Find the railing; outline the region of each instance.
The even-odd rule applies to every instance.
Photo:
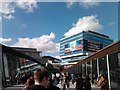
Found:
[[[108,80],[109,85],[109,89],[111,90],[113,89],[118,90],[120,87],[120,79],[119,75],[120,73],[116,71],[120,71],[120,54],[119,56],[120,52],[120,40],[118,41],[117,41],[111,44],[95,53],[82,60],[81,60],[77,63],[63,70],[63,72],[69,72],[73,73],[77,72],[75,73],[80,73],[84,75],[91,75],[96,74],[97,76],[96,80],[98,78],[100,74],[104,74],[105,76],[105,73]],[[95,64],[95,62],[97,62],[96,65],[98,66],[94,67],[94,69],[93,71],[92,62]],[[83,66],[84,64],[85,66],[85,70],[83,69],[78,69],[78,68]],[[87,65],[88,62],[90,66],[90,69],[89,68],[90,72],[87,71],[88,66]],[[74,71],[75,69],[75,72]],[[86,72],[83,72],[84,71]]]
[[[86,62],[88,62],[95,59],[95,58],[99,58],[112,53],[112,52],[119,51],[120,49],[120,40],[118,41],[117,41],[109,45],[95,53],[88,57],[84,59],[79,61],[78,63],[73,65],[73,66],[70,67],[65,69],[63,72],[65,72],[72,68],[76,67],[77,66]]]

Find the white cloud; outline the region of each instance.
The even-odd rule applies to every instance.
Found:
[[[88,9],[92,7],[97,6],[101,3],[97,2],[97,0],[81,0],[80,5],[84,8]]]
[[[4,43],[12,41],[11,40],[11,38],[4,38],[0,37],[0,43]]]
[[[74,5],[75,2],[79,2],[79,5],[86,9],[93,8],[91,7],[98,6],[100,4],[98,0],[79,0],[81,1],[77,0],[67,0],[67,6],[65,7],[70,8]]]
[[[70,8],[71,8],[71,7],[74,3],[75,0],[67,0],[67,6],[65,7]]]
[[[13,3],[3,2],[5,3],[1,3],[0,5],[1,9],[0,7],[0,13],[2,13],[4,18],[9,19],[13,19],[15,17],[12,15],[15,11],[15,7]]]
[[[101,29],[102,27],[102,25],[100,25],[99,20],[98,20],[96,15],[91,15],[93,16],[85,16],[79,19],[77,23],[75,24],[74,25],[69,31],[64,34],[64,36],[69,37],[67,36],[71,36],[78,33],[82,31],[92,30],[93,31],[97,31]]]
[[[27,10],[25,11],[30,13],[35,11],[34,10],[36,7],[37,9],[37,1],[35,0],[16,0],[18,1],[6,2],[1,2],[0,5],[0,13],[2,13],[4,18],[6,19],[10,19],[9,20],[14,18],[13,14],[15,13],[15,9],[16,7],[20,8],[24,10]]]
[[[33,12],[34,10],[32,9],[37,8],[37,1],[35,0],[18,0],[17,5],[18,7],[22,9],[27,10],[27,12]]]
[[[12,46],[22,47],[37,48],[37,50],[50,53],[55,53],[59,52],[59,43],[57,43],[53,42],[54,37],[55,39],[55,34],[51,32],[50,35],[43,35],[39,37],[33,38],[29,39],[31,38],[18,38],[18,42],[17,42],[13,45]]]
[[[2,17],[0,15],[0,23],[2,21]]]
[[[0,12],[4,14],[8,14],[13,13],[15,12],[15,8],[13,4],[14,3],[5,3],[5,2],[0,5],[2,5],[0,9]]]
[[[115,22],[112,22],[108,24],[108,26],[112,26],[116,24]]]
[[[14,18],[15,17],[10,14],[6,14],[8,15],[3,15],[4,18],[9,20],[14,19]]]
[[[22,24],[20,28],[20,30],[23,30],[27,28],[27,24]]]

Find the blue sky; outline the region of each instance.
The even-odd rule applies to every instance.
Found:
[[[2,20],[2,34],[0,38],[5,45],[12,46],[28,47],[37,48],[37,50],[42,51],[43,51],[43,55],[58,56],[59,56],[59,47],[60,39],[64,37],[68,37],[72,35],[81,32],[82,30],[86,30],[85,31],[89,29],[109,36],[109,37],[115,41],[119,40],[118,39],[118,3],[116,2],[94,2],[92,3],[84,2],[37,2],[36,0],[31,0],[32,2],[33,1],[32,4],[29,0],[25,0],[29,2],[19,2],[22,0],[18,0],[18,2],[15,2],[3,3],[2,8],[0,11],[1,15],[0,20]]]

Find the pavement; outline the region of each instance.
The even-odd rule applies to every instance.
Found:
[[[0,90],[25,90],[25,85],[12,85],[14,86],[6,87]],[[68,90],[75,90],[75,87],[76,83],[72,84],[72,82],[70,82],[70,88],[65,89]],[[93,88],[90,90],[98,90],[97,86],[95,85],[90,86]],[[59,83],[57,86],[62,90],[63,86],[63,85]]]
[[[70,82],[70,87],[66,90],[75,90],[76,83],[72,84],[72,82]],[[90,90],[98,90],[98,87],[95,85],[91,85],[92,89]],[[60,88],[62,89],[60,90],[62,90],[63,86],[63,85],[59,83],[57,86]]]
[[[12,85],[14,86],[5,87],[2,89],[0,90],[25,90],[25,85]]]

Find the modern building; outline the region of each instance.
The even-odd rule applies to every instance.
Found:
[[[58,59],[54,57],[48,56],[44,56],[40,58],[40,62],[43,63],[47,70],[51,73],[56,73],[60,71],[59,69],[61,65],[61,60]]]
[[[18,58],[20,65],[20,67],[18,67],[21,71],[22,72],[28,72],[33,70],[37,68],[36,67],[38,66],[38,63],[35,62],[24,58]],[[37,51],[37,49],[35,48],[30,48],[16,47],[11,47],[14,49],[26,55],[31,56],[31,57],[37,59],[35,60],[39,60],[42,56],[42,52],[41,51]]]
[[[63,63],[64,67],[63,73],[68,72],[74,74],[76,74],[77,73],[82,75],[83,76],[89,75],[92,82],[90,83],[95,84],[97,84],[97,80],[100,75],[102,74],[107,78],[109,85],[110,90],[118,90],[120,87],[120,76],[119,78],[120,70],[120,41],[113,42],[113,40],[108,37],[108,36],[91,31],[84,31],[82,32],[72,36],[61,39],[60,44],[60,56],[63,61],[67,61],[67,63]],[[77,62],[73,64],[73,62],[73,61]],[[71,61],[72,63],[70,63]]]
[[[30,48],[14,47],[10,47],[0,44],[0,58],[1,56],[0,61],[0,90],[5,87],[10,86],[16,85],[17,84],[21,84],[22,82],[22,76],[24,76],[24,74],[30,74],[37,69],[42,68],[40,67],[44,67],[50,72],[55,72],[53,73],[59,72],[59,70],[53,67],[55,66],[51,65],[55,63],[60,63],[60,60],[53,57],[47,56],[42,56],[42,52],[40,51],[36,51],[38,50],[34,48]]]
[[[94,53],[98,51],[104,47],[112,43],[113,41],[113,40],[109,38],[110,37],[99,33],[88,30],[89,31],[83,31],[79,33],[69,37],[62,38],[60,41],[60,58],[63,62],[63,66],[65,63],[70,64],[71,64],[79,61]]]
[[[75,64],[68,68],[67,68],[62,72],[76,73],[74,74],[79,73],[82,75],[89,75],[91,79],[91,83],[94,85],[97,85],[97,81],[99,77],[101,74],[105,76],[108,81],[109,86],[109,90],[119,90],[120,88],[120,40],[115,42],[114,42],[111,44],[107,46],[95,53],[91,55],[84,59],[83,59],[76,64]]]
[[[34,58],[39,61],[44,65],[42,66],[45,66],[48,71],[53,72],[57,71],[58,72],[53,66],[52,64],[53,64],[56,63],[54,64],[60,63],[60,60],[50,56],[42,56],[42,52],[41,51],[37,51],[37,49],[35,48],[28,48],[16,47],[12,47],[12,48],[25,54]],[[19,58],[20,64],[20,70],[23,72],[28,72],[36,69],[37,66],[39,66],[39,64],[33,61],[21,58]]]
[[[18,80],[17,76],[20,77],[22,77],[20,76],[24,73],[28,73],[32,72],[32,71],[37,69],[41,67],[42,66],[44,65],[37,59],[41,57],[40,54],[41,56],[41,52],[36,50],[37,49],[29,48],[22,48],[8,47],[1,44],[0,45],[0,57],[1,55],[0,64],[0,68],[1,66],[0,70],[2,73],[0,75],[3,75],[1,76],[0,77],[0,88],[6,86],[13,85],[17,84],[17,78]],[[21,83],[21,80],[19,80],[19,83]]]
[[[39,51],[35,48],[29,48],[17,47],[11,47],[14,49],[23,53],[36,59],[39,59],[42,55],[42,51]]]

